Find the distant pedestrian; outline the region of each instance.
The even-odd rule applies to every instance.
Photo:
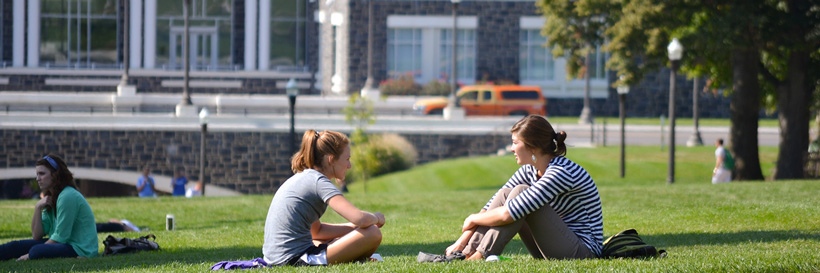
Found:
[[[143,175],[138,179],[136,187],[139,197],[157,197],[154,178],[150,174],[150,168],[146,166],[143,170]]]
[[[181,168],[179,169],[178,169],[174,176],[172,180],[172,186],[173,190],[172,195],[175,196],[185,196],[186,194],[186,184],[188,183],[188,179],[185,175],[185,170]]]
[[[203,185],[202,181],[197,181],[197,183],[193,186],[188,188],[185,194],[186,197],[189,198],[202,196],[202,189]]]
[[[33,259],[68,257],[82,257],[89,258],[98,256],[99,244],[95,222],[95,217],[87,201],[78,190],[72,174],[63,160],[56,155],[50,154],[36,161],[36,180],[43,193],[43,198],[36,203],[31,223],[31,239],[12,241],[0,246],[0,261],[15,259],[19,261]]]
[[[712,183],[715,184],[722,183],[726,183],[731,181],[731,172],[732,172],[727,163],[727,154],[729,151],[724,148],[723,145],[724,142],[722,138],[718,138],[715,143],[716,148],[715,153],[715,158],[716,160],[715,167],[713,170]]]

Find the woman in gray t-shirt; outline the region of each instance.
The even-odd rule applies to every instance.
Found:
[[[351,168],[349,140],[344,134],[331,131],[318,132],[309,129],[303,136],[300,150],[292,157],[292,170],[296,174],[283,183],[274,196],[270,206],[265,225],[263,251],[265,261],[274,265],[329,265],[367,259],[376,251],[380,244],[382,236],[380,229],[385,223],[384,215],[378,212],[372,213],[360,210],[347,200],[329,179],[344,179],[347,170]],[[328,206],[350,222],[345,224],[328,224],[319,221]]]

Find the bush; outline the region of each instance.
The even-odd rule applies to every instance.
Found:
[[[411,75],[403,75],[396,79],[389,79],[385,81],[380,84],[379,89],[383,95],[419,95],[422,88],[419,84],[415,83],[415,78]]]
[[[396,134],[383,134],[379,135],[372,135],[365,138],[364,142],[360,144],[354,143],[351,150],[352,155],[351,159],[352,169],[347,173],[345,181],[350,182],[363,180],[380,175],[402,170],[408,169],[415,164],[417,157],[417,152],[411,143],[404,138]]]
[[[446,82],[437,80],[433,80],[428,83],[422,88],[421,95],[436,96],[446,96],[450,94],[451,85]]]

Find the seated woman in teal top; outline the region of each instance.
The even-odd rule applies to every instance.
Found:
[[[36,203],[31,225],[33,239],[14,241],[0,245],[0,261],[16,258],[18,260],[64,257],[84,257],[88,258],[98,256],[98,240],[94,215],[89,205],[80,192],[77,191],[73,176],[62,159],[51,154],[36,162],[36,173],[38,183],[45,196]]]

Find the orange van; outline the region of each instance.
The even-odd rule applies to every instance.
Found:
[[[536,86],[504,85],[475,85],[461,87],[457,93],[456,103],[465,109],[466,115],[528,115],[532,114],[545,115],[546,109],[546,100],[542,95],[540,87]],[[414,113],[427,115],[442,114],[443,110],[447,104],[447,97],[419,100],[413,105]]]

